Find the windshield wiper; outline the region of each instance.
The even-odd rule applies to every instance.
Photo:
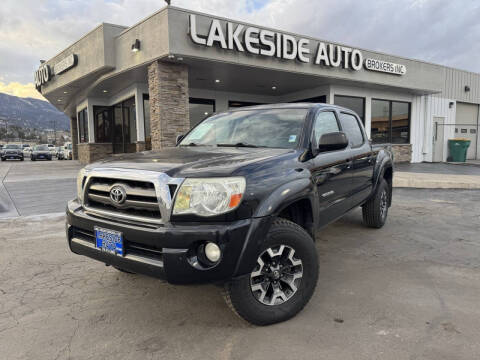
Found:
[[[199,145],[193,142],[188,143],[190,144],[183,144],[179,146],[197,146]]]
[[[233,144],[227,144],[229,143],[221,144],[217,144],[218,147],[242,147],[257,148],[258,146],[251,144],[240,142],[239,143]]]

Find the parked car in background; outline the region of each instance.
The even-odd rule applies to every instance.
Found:
[[[63,152],[64,148],[63,146],[59,146],[57,147],[56,148],[56,157],[58,160],[62,160],[63,158]]]
[[[67,160],[71,160],[73,159],[73,155],[72,151],[73,147],[72,148],[72,143],[68,142],[69,143],[65,143],[63,153],[63,159]]]
[[[35,145],[31,154],[31,160],[33,161],[40,160],[52,160],[52,154],[48,146],[46,145]]]
[[[4,145],[2,144],[0,144],[0,151],[3,149]]]
[[[6,144],[3,148],[0,153],[1,155],[1,161],[18,159],[19,160],[23,161],[24,157],[21,145],[17,144]]]

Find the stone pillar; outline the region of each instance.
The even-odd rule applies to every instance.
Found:
[[[188,65],[179,64],[165,63],[158,61],[154,61],[148,68],[149,97],[150,101],[150,113],[151,135],[152,150],[156,150],[176,145],[176,139],[177,135],[186,133],[190,129],[189,113]]]
[[[71,117],[70,120],[72,144],[72,156],[73,160],[77,160],[78,158],[78,132],[77,121],[76,117]]]

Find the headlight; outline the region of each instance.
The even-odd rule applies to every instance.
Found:
[[[84,167],[79,172],[77,176],[77,197],[82,204],[83,201],[83,190],[84,180],[87,172]]]
[[[173,215],[186,214],[195,214],[201,216],[213,216],[225,213],[233,210],[238,207],[242,199],[246,185],[244,177],[231,177],[229,178],[208,178],[186,179],[182,184],[176,195],[173,211]]]

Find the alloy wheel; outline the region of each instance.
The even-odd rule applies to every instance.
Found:
[[[250,277],[250,283],[252,292],[257,301],[265,305],[279,305],[289,300],[297,291],[300,285],[303,274],[303,265],[301,260],[295,257],[295,251],[292,247],[285,245],[280,245],[266,249],[258,258],[256,266]]]

